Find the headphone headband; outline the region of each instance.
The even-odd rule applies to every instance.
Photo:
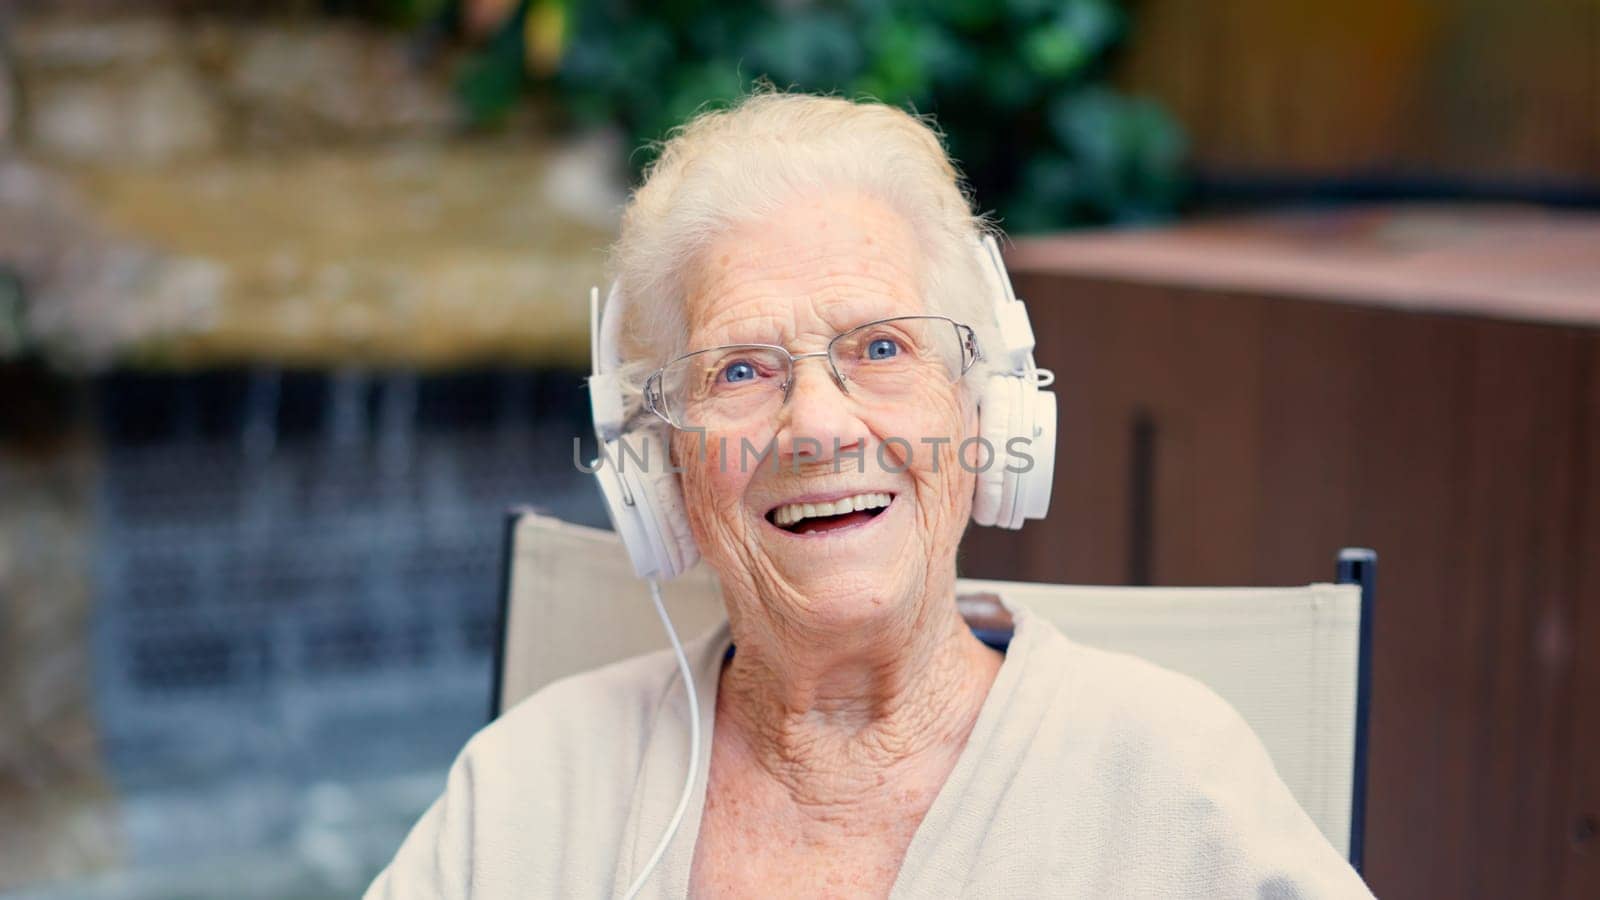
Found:
[[[617,372],[620,367],[619,340],[622,315],[619,308],[622,302],[618,282],[613,281],[604,310],[600,306],[598,286],[591,288],[590,301],[591,364],[592,370],[589,385],[592,413],[597,435],[603,441],[615,440],[621,436],[624,416],[621,387]]]
[[[989,287],[989,294],[992,298],[997,327],[1004,357],[1014,372],[1020,372],[1032,367],[1031,353],[1035,345],[1035,339],[1024,306],[1015,296],[996,242],[992,235],[985,234],[980,238],[978,250],[979,263]]]

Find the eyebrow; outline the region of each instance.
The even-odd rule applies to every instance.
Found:
[[[725,339],[711,346],[752,344],[783,347],[792,341],[782,335],[775,336],[770,333],[760,334],[744,329],[734,329],[725,334]]]
[[[770,333],[752,338],[752,332],[746,323],[733,323],[725,334],[726,340],[708,344],[704,349],[717,348],[731,344],[761,344],[787,349],[794,341],[794,335],[782,335],[774,336]],[[830,331],[825,338],[833,338],[867,323],[885,319],[900,319],[906,315],[934,315],[929,312],[908,312],[903,309],[896,311],[886,311],[881,308],[851,316],[843,325],[827,322]],[[787,327],[780,330],[787,331]]]

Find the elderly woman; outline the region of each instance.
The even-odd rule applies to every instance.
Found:
[[[1256,737],[1228,705],[1196,682],[1138,660],[1076,644],[1022,606],[1008,602],[1015,633],[1004,653],[979,641],[957,610],[956,549],[972,515],[978,460],[979,398],[998,337],[975,246],[982,229],[936,136],[923,122],[885,105],[764,92],[727,111],[704,114],[674,136],[629,204],[615,253],[620,293],[629,299],[621,326],[622,368],[636,398],[631,434],[665,433],[687,536],[720,580],[728,621],[686,646],[699,702],[702,758],[688,759],[689,714],[672,654],[643,656],[550,685],[474,737],[453,766],[444,795],[423,815],[369,897],[622,897],[638,881],[649,896],[1346,897],[1370,894],[1290,795]],[[654,862],[692,762],[697,773],[682,820]],[[772,448],[760,463],[744,447]]]

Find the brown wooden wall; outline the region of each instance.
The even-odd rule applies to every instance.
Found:
[[[963,575],[1086,583],[1288,584],[1332,579],[1337,547],[1368,545],[1379,552],[1367,848],[1368,882],[1384,898],[1600,897],[1600,643],[1600,329],[1496,321],[1057,273],[1013,271],[1019,294],[1028,298],[1039,343],[1038,361],[1057,372],[1060,438],[1051,516],[1014,534],[974,528],[963,547]]]
[[[1355,0],[1303,2],[1276,0],[1137,0],[1129,4],[1134,26],[1117,74],[1125,88],[1157,98],[1181,120],[1192,139],[1195,159],[1202,171],[1312,177],[1406,175],[1497,183],[1600,183],[1600,3],[1595,0]]]

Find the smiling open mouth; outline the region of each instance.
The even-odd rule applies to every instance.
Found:
[[[881,514],[893,502],[894,494],[880,492],[859,494],[831,501],[783,504],[768,512],[767,520],[776,526],[792,533],[803,534],[838,530],[864,523]]]

